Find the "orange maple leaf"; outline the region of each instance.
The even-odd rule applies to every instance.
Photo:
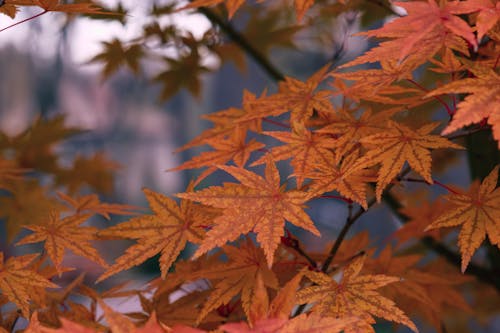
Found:
[[[367,62],[373,62],[391,59],[399,61],[406,60],[411,62],[415,68],[438,52],[443,46],[457,50],[467,54],[467,47],[460,42],[460,36],[476,48],[478,44],[471,27],[464,20],[453,14],[463,14],[467,12],[463,9],[457,10],[447,1],[441,2],[439,6],[434,0],[426,1],[396,2],[394,4],[404,8],[409,14],[386,24],[381,28],[359,34],[373,37],[393,39],[383,42],[377,47],[369,51],[364,55],[345,65],[350,66]]]
[[[57,192],[58,197],[66,203],[70,205],[77,215],[85,212],[89,213],[93,213],[101,215],[108,220],[110,220],[110,214],[121,215],[132,215],[136,213],[134,211],[140,208],[132,205],[104,203],[100,201],[98,196],[95,194],[91,194],[75,198],[73,198],[61,192]]]
[[[23,169],[18,167],[15,161],[11,160],[4,159],[3,157],[0,157],[0,189],[4,189],[8,190],[11,186],[10,182],[13,181],[22,179],[24,173],[30,170],[28,169]]]
[[[369,148],[368,152],[354,163],[350,170],[353,172],[360,168],[372,166],[380,163],[381,167],[378,174],[376,193],[377,200],[380,201],[382,193],[385,188],[398,173],[406,162],[429,183],[433,183],[431,176],[431,154],[429,149],[446,148],[450,148],[461,149],[462,147],[452,142],[445,138],[435,135],[429,133],[438,126],[438,123],[431,123],[423,126],[417,130],[413,130],[407,127],[389,120],[388,126],[391,128],[383,132],[362,138],[360,141],[365,147]]]
[[[185,246],[187,242],[200,243],[203,238],[204,232],[203,226],[209,224],[215,215],[213,210],[207,209],[186,200],[181,201],[180,206],[172,199],[148,189],[143,189],[154,215],[145,215],[103,230],[99,232],[99,238],[123,238],[138,239],[137,244],[131,246],[126,251],[97,281],[101,281],[114,274],[140,264],[149,258],[161,252],[159,259],[162,279],[166,276],[170,267]]]
[[[60,0],[6,0],[5,3],[20,6],[37,6],[42,8],[46,11],[51,11],[71,13],[92,14],[104,14],[108,15],[113,14],[102,9],[102,8],[91,1],[82,2],[70,4],[60,3]]]
[[[319,236],[319,233],[311,219],[304,211],[304,203],[311,199],[311,194],[303,191],[295,190],[285,191],[285,187],[280,185],[280,178],[278,170],[272,160],[268,159],[265,171],[265,178],[247,170],[230,166],[218,166],[223,170],[230,174],[241,182],[241,184],[227,183],[220,187],[215,186],[196,192],[176,194],[181,198],[197,201],[205,204],[224,209],[222,215],[214,219],[215,226],[208,232],[205,239],[195,254],[197,257],[213,248],[220,246],[239,237],[241,234],[253,231],[257,232],[257,240],[261,245],[266,255],[268,264],[272,266],[274,253],[280,242],[280,238],[283,234],[285,219]]]
[[[450,203],[450,208],[436,218],[425,230],[444,227],[462,225],[458,239],[458,243],[462,256],[462,260],[461,271],[465,271],[475,250],[479,247],[487,235],[492,243],[500,248],[500,188],[496,188],[498,179],[499,165],[491,171],[481,184],[477,181],[473,182],[466,194],[450,194],[445,197]]]
[[[317,160],[322,160],[324,155],[328,154],[331,148],[335,146],[336,140],[327,135],[314,133],[303,127],[290,132],[272,131],[261,132],[288,144],[272,148],[269,154],[274,161],[280,161],[292,158],[291,164],[294,170],[294,175],[297,180],[297,187],[301,187],[305,177],[313,168]],[[251,166],[264,164],[267,158],[267,155],[254,162]]]
[[[240,132],[245,133],[249,130],[258,133],[262,131],[262,119],[257,119],[241,120],[244,119],[248,119],[247,115],[252,113],[254,109],[252,104],[256,100],[256,96],[245,89],[243,93],[242,109],[235,108],[231,108],[206,115],[202,115],[201,117],[210,121],[213,123],[213,127],[204,131],[190,142],[176,151],[180,151],[205,144],[207,142],[226,139],[235,132]]]
[[[468,0],[466,1],[453,1],[448,3],[449,6],[454,9],[454,13],[472,13],[479,12],[476,17],[477,39],[480,42],[482,38],[490,29],[492,29],[500,19],[500,2],[493,0]]]
[[[471,279],[466,276],[459,275],[443,274],[437,269],[429,271],[423,270],[418,263],[422,260],[422,255],[396,255],[392,250],[391,246],[387,246],[379,255],[376,259],[371,258],[365,262],[366,271],[371,273],[398,276],[402,278],[401,282],[387,285],[381,291],[384,296],[389,298],[398,300],[398,306],[407,311],[413,313],[420,313],[433,324],[434,324],[437,330],[441,326],[444,313],[449,304],[466,311],[470,309],[457,286],[466,282]],[[445,306],[446,297],[450,297],[448,302]]]
[[[338,283],[327,274],[308,271],[304,274],[316,284],[298,291],[296,300],[300,303],[314,303],[312,311],[317,313],[322,316],[330,316],[339,318],[355,316],[369,323],[373,320],[371,314],[388,320],[404,324],[410,328],[415,332],[419,332],[414,324],[400,309],[395,306],[394,302],[380,295],[374,290],[394,282],[400,281],[400,277],[395,277],[383,275],[359,275],[366,256],[361,256],[354,259],[349,265],[344,268],[341,279]]]
[[[475,64],[470,64],[466,67],[477,77],[463,79],[452,82],[434,90],[427,95],[427,97],[450,93],[470,93],[465,99],[458,104],[458,108],[449,125],[443,130],[442,134],[445,135],[453,132],[467,125],[478,123],[487,118],[489,123],[492,127],[493,134],[498,143],[498,147],[500,147],[500,76],[493,69]]]
[[[51,211],[44,225],[23,226],[34,232],[20,240],[16,245],[21,245],[41,242],[45,242],[44,247],[60,275],[63,271],[61,266],[63,258],[66,249],[70,249],[76,254],[88,258],[104,267],[108,266],[100,256],[99,253],[89,242],[95,240],[98,229],[94,227],[85,227],[79,226],[83,223],[92,215],[89,214],[68,216],[60,220],[58,211]]]
[[[425,237],[432,237],[437,240],[441,239],[444,233],[434,230],[424,231],[427,226],[439,215],[443,213],[447,206],[443,204],[443,201],[436,201],[432,203],[426,201],[419,205],[410,205],[399,210],[403,215],[407,216],[409,220],[391,236],[397,238],[400,244],[404,243],[413,238],[413,240]]]
[[[216,150],[213,151],[204,152],[179,166],[166,171],[184,170],[188,169],[207,167],[209,168],[201,173],[194,184],[195,186],[217,169],[215,165],[225,164],[232,160],[239,167],[243,168],[250,157],[251,152],[265,147],[265,145],[253,139],[246,143],[246,132],[238,130],[235,130],[230,137],[226,139],[222,138],[207,138],[204,143],[209,145]]]
[[[34,254],[15,257],[10,257],[4,263],[4,256],[3,252],[0,252],[0,289],[7,299],[15,304],[22,312],[25,318],[29,318],[30,311],[29,306],[30,301],[32,298],[31,293],[34,287],[42,289],[49,288],[57,288],[58,286],[36,272],[28,268],[28,267],[38,255]]]
[[[319,195],[332,191],[336,191],[346,198],[358,203],[366,210],[368,207],[366,196],[366,191],[367,183],[375,180],[375,173],[370,170],[358,169],[352,172],[351,170],[359,158],[358,152],[356,151],[347,156],[339,163],[335,155],[331,152],[324,154],[322,159],[318,159],[314,166],[312,171],[305,176],[314,180],[310,185],[310,191]]]
[[[199,313],[197,321],[198,323],[211,311],[220,305],[229,303],[234,296],[241,293],[241,300],[243,308],[248,317],[252,303],[256,300],[254,295],[256,286],[258,280],[262,278],[263,285],[276,289],[278,288],[278,281],[276,276],[265,264],[266,259],[261,248],[256,247],[252,241],[248,238],[237,247],[227,245],[223,249],[229,259],[229,263],[222,263],[199,272],[199,276],[216,281],[213,291],[208,299]]]
[[[341,319],[330,317],[322,316],[315,314],[305,314],[305,313],[290,319],[267,318],[258,321],[251,327],[247,322],[234,323],[230,323],[222,325],[219,328],[229,333],[285,333],[310,333],[314,332],[329,333],[338,333],[343,332],[346,328],[351,326],[355,323],[355,319]]]
[[[314,111],[321,113],[330,113],[333,107],[330,102],[331,91],[327,90],[322,90],[316,91],[319,85],[325,78],[329,65],[325,65],[304,82],[290,77],[285,77],[284,81],[279,83],[279,92],[273,95],[262,97],[252,103],[254,110],[245,117],[244,120],[269,117],[270,116],[278,116],[289,111],[291,112],[290,121],[293,129],[299,129],[304,126],[312,115]]]
[[[374,113],[371,109],[365,110],[360,117],[356,114],[358,110],[348,110],[341,108],[334,113],[329,114],[324,126],[317,130],[318,133],[330,134],[337,138],[335,149],[337,156],[342,156],[353,149],[355,145],[359,144],[361,138],[378,133],[388,128],[387,122],[391,116],[398,112],[398,109],[392,109]]]

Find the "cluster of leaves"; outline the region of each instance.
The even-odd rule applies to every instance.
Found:
[[[491,132],[500,148],[500,77],[497,70],[500,59],[500,3],[494,0],[439,1],[430,0],[395,3],[408,13],[376,29],[361,34],[382,40],[379,45],[338,69],[326,65],[304,81],[285,76],[274,93],[244,93],[242,108],[230,108],[205,116],[213,125],[181,149],[209,145],[212,149],[192,158],[174,170],[206,168],[175,200],[152,190],[144,189],[152,214],[139,214],[122,223],[102,229],[88,225],[94,215],[132,214],[135,207],[101,202],[96,194],[79,195],[85,185],[100,193],[113,166],[101,156],[75,159],[73,168],[59,166],[53,145],[76,131],[63,127],[63,119],[37,120],[29,130],[14,137],[0,137],[0,188],[5,192],[0,199],[0,214],[6,218],[11,239],[22,225],[31,232],[15,244],[43,243],[41,254],[0,255],[0,331],[12,331],[19,316],[30,320],[25,332],[374,332],[375,317],[419,331],[410,316],[444,331],[450,318],[456,323],[459,311],[487,317],[496,313],[481,309],[483,295],[500,288],[495,272],[499,266],[487,267],[486,260],[472,261],[472,255],[485,243],[498,253],[500,242],[500,211],[499,166],[494,167],[483,180],[474,180],[466,191],[436,180],[440,152],[461,153],[465,139],[475,132]],[[178,58],[163,58],[170,66],[156,78],[166,82],[162,97],[170,97],[181,85],[196,93],[200,84],[192,80],[199,68],[199,49],[208,35],[199,40],[182,34],[172,26],[164,28],[153,24],[144,29],[145,35],[129,45],[117,40],[106,43],[104,52],[93,59],[105,63],[103,74],[107,77],[124,65],[138,73],[147,39],[154,36],[163,46],[172,42],[179,47]],[[62,288],[54,282],[73,268],[63,264],[66,249],[105,268],[97,282],[138,265],[159,253],[161,276],[141,287],[115,286],[101,293],[85,285],[81,274]],[[287,222],[319,236],[321,231],[306,210],[309,202],[328,199],[344,202],[348,217],[335,239],[322,252],[310,252],[290,231]],[[393,212],[405,223],[393,236],[394,243],[376,251],[368,234],[361,233],[350,239],[345,237],[359,217],[370,214],[374,205],[383,202],[393,210],[395,201],[404,207]],[[62,4],[58,1],[3,1],[0,11],[9,14],[19,5],[36,5],[47,11],[101,14],[91,3]],[[131,239],[136,241],[109,266],[94,244],[94,240]],[[143,311],[123,314],[111,309],[104,300],[118,297],[137,297]],[[237,181],[196,189],[217,170],[232,176]],[[314,1],[295,1],[298,20],[302,20]],[[189,242],[198,246],[193,256],[187,261],[176,261]],[[201,10],[228,31],[231,25],[205,7]],[[285,182],[278,168],[279,161],[289,161],[291,172]],[[224,1],[230,18],[244,1]],[[184,10],[224,2],[199,0],[191,2]],[[450,193],[435,201],[428,199],[436,186]],[[327,8],[329,13],[352,9],[348,1]],[[423,200],[405,183],[422,183]],[[171,14],[174,7],[153,7],[157,15]],[[441,255],[431,261],[422,245],[437,251]],[[448,246],[457,237],[461,259]],[[43,176],[51,176],[50,189],[39,184]],[[419,77],[434,75],[428,88]],[[352,69],[365,63],[378,64],[368,69]],[[87,299],[89,307],[75,301],[76,296]],[[245,40],[241,34],[228,50]],[[285,34],[289,38],[296,29],[293,25]],[[48,194],[60,189],[57,199]],[[171,83],[182,75],[185,80]]]

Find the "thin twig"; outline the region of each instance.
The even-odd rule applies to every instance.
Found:
[[[29,17],[25,19],[10,25],[4,28],[0,29],[0,32],[2,32],[13,27],[31,20],[41,16],[50,11],[47,10],[45,10],[33,16]]]
[[[451,110],[449,106],[444,101],[441,97],[437,96],[431,96],[435,99],[441,104],[444,106],[449,116],[451,117],[455,112]],[[429,92],[429,90],[417,82],[411,79],[405,79],[409,82],[413,84],[423,91],[425,92]]]

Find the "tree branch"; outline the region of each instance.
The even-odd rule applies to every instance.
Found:
[[[283,81],[285,77],[272,63],[239,32],[228,22],[224,20],[207,7],[201,7],[197,10],[214,24],[218,26],[232,41],[238,45],[259,65],[260,65],[269,76],[276,81]]]

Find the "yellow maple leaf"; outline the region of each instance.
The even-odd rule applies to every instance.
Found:
[[[4,295],[20,309],[25,317],[28,318],[30,313],[29,307],[29,303],[32,298],[29,292],[32,292],[34,287],[42,289],[49,288],[55,288],[59,287],[47,279],[31,269],[27,268],[38,255],[34,254],[15,257],[10,257],[4,263],[4,253],[0,251],[0,289]]]
[[[45,250],[60,274],[64,271],[61,266],[64,254],[66,249],[70,249],[76,254],[87,258],[105,267],[107,266],[97,250],[89,242],[95,240],[98,229],[94,227],[85,227],[79,226],[83,223],[92,215],[89,214],[68,216],[60,220],[58,211],[51,211],[44,225],[33,225],[24,227],[34,232],[16,243],[16,245],[21,245],[41,242],[45,242],[44,246]]]
[[[205,239],[195,254],[196,257],[216,247],[236,239],[242,234],[252,231],[257,232],[257,239],[266,254],[268,265],[272,265],[274,253],[280,242],[286,220],[319,236],[319,232],[310,218],[304,211],[305,203],[311,198],[311,194],[300,190],[293,190],[287,191],[281,186],[279,173],[273,161],[269,158],[266,165],[265,178],[245,169],[229,166],[218,166],[223,170],[230,174],[242,183],[226,183],[222,186],[215,186],[196,192],[176,194],[181,198],[197,201],[215,207],[224,209],[223,214],[214,220],[215,225],[207,234]]]
[[[373,320],[371,316],[372,315],[406,325],[415,332],[419,332],[414,324],[400,309],[396,307],[393,301],[382,296],[374,290],[388,284],[400,281],[399,277],[388,276],[384,275],[359,275],[364,263],[366,256],[361,256],[356,258],[347,266],[343,269],[341,281],[337,282],[327,274],[308,271],[304,274],[316,284],[298,291],[296,300],[300,303],[314,303],[312,311],[316,312],[322,316],[330,316],[340,318],[355,316],[359,317],[363,321],[369,322]]]
[[[443,213],[438,216],[425,230],[462,225],[458,239],[458,243],[462,256],[462,260],[461,271],[465,271],[475,250],[479,247],[488,234],[491,243],[500,247],[500,188],[496,188],[498,178],[499,166],[496,166],[491,172],[482,182],[476,181],[471,185],[468,192],[464,194],[450,194],[445,197],[450,203],[450,207]]]
[[[187,241],[195,243],[200,243],[205,233],[203,227],[208,224],[215,215],[213,210],[206,209],[200,205],[184,200],[179,205],[172,199],[148,189],[143,189],[154,215],[146,215],[134,218],[128,221],[106,229],[99,232],[99,238],[124,238],[137,239],[137,243],[128,248],[104,274],[99,277],[97,281],[101,281],[114,274],[140,264],[149,258],[161,252],[160,260],[161,278],[166,276],[170,267],[185,246]]]
[[[378,174],[376,193],[377,200],[380,201],[384,189],[393,179],[399,173],[405,162],[408,162],[411,168],[419,174],[429,183],[433,183],[431,176],[431,154],[429,149],[446,148],[450,148],[461,149],[462,147],[440,136],[429,133],[440,124],[432,123],[423,126],[417,130],[413,130],[405,126],[389,120],[388,125],[389,129],[377,134],[371,135],[361,139],[360,142],[369,149],[351,168],[349,172],[353,172],[361,168],[381,164]]]
[[[500,147],[500,76],[493,69],[481,66],[477,64],[466,66],[476,77],[463,79],[452,82],[434,90],[427,95],[428,97],[433,96],[450,93],[470,93],[457,106],[457,110],[448,126],[443,130],[442,134],[445,135],[453,132],[467,125],[478,123],[487,117],[488,123],[492,126],[493,136],[498,142],[498,147]]]

